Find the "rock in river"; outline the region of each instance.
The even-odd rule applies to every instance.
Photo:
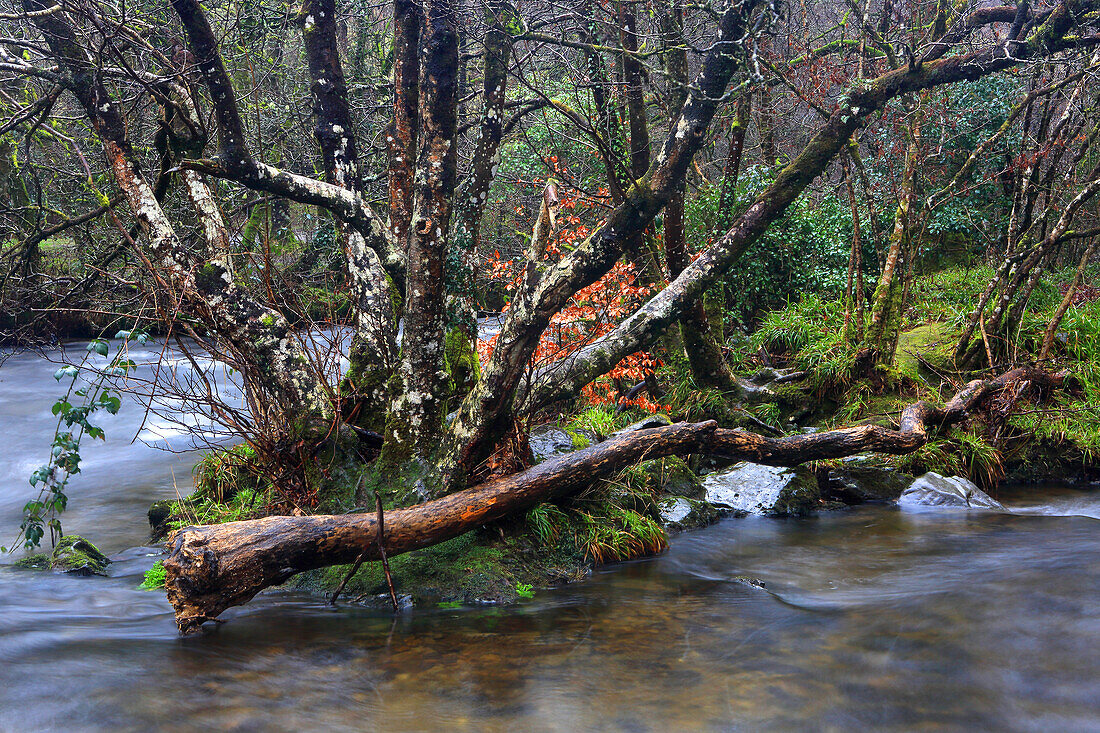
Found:
[[[707,475],[703,480],[707,502],[735,510],[758,514],[787,515],[803,515],[812,512],[820,503],[820,493],[814,473],[805,467],[787,469],[746,462],[742,462],[724,470]]]
[[[97,547],[87,540],[77,535],[65,535],[57,544],[51,556],[50,565],[52,569],[79,575],[107,575],[106,569],[111,561]]]
[[[845,465],[829,471],[827,487],[830,498],[835,498],[848,504],[868,502],[895,502],[912,483],[915,477],[907,474],[879,467]]]
[[[715,507],[706,502],[680,496],[672,496],[661,500],[658,506],[662,525],[671,531],[680,531],[708,526],[719,519],[719,512]]]
[[[946,477],[933,472],[929,472],[918,478],[904,491],[898,500],[899,507],[923,507],[974,508],[1004,511],[1004,507],[979,489],[974,483],[963,477],[958,476]]]

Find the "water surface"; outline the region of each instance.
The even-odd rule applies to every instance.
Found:
[[[173,481],[187,487],[193,455],[165,453],[123,436],[141,423],[140,410],[127,407],[105,427],[109,440],[87,455],[85,472],[73,481],[65,527],[88,534],[116,558],[109,578],[73,578],[0,566],[0,730],[452,730],[596,731],[705,730],[1100,730],[1100,495],[1068,487],[1018,488],[996,496],[1019,513],[907,512],[869,505],[808,519],[735,518],[673,539],[670,551],[658,558],[605,568],[585,583],[544,591],[516,608],[420,609],[397,616],[350,606],[333,609],[306,595],[274,591],[224,615],[228,622],[199,636],[180,639],[164,596],[135,588],[158,549],[145,547],[147,503],[174,494]],[[52,430],[53,366],[34,356],[17,356],[0,367],[0,422],[7,430],[0,476],[0,522],[11,531],[29,487],[24,476],[41,462]]]

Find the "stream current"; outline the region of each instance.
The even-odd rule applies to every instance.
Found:
[[[0,565],[0,730],[148,731],[453,730],[464,731],[897,730],[1100,731],[1100,493],[1064,486],[1006,488],[995,494],[1013,513],[905,512],[894,507],[865,506],[804,519],[741,518],[675,537],[661,557],[603,568],[583,583],[535,592],[535,598],[511,608],[416,609],[397,615],[346,605],[334,609],[308,595],[275,590],[223,615],[229,622],[194,637],[179,638],[165,596],[136,588],[160,549],[147,546],[146,510],[151,502],[189,491],[196,454],[167,452],[187,448],[187,431],[128,400],[119,414],[98,419],[108,439],[83,448],[83,471],[71,480],[65,530],[86,535],[114,558],[109,577],[79,578]],[[31,497],[27,477],[46,457],[54,425],[49,408],[63,390],[52,377],[58,365],[33,353],[10,357],[0,368],[0,525],[5,545],[15,537],[22,505]],[[83,343],[47,355],[54,361],[83,356]],[[159,348],[153,343],[136,361],[155,359]]]

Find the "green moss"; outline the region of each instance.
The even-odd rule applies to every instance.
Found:
[[[444,354],[445,370],[448,377],[448,391],[453,401],[459,399],[470,391],[480,376],[480,363],[475,344],[461,328],[450,328],[445,335]]]
[[[922,359],[939,369],[948,369],[951,361],[951,356],[957,336],[953,339],[951,330],[946,323],[933,322],[921,325],[903,332],[899,336],[894,365],[896,372],[903,377],[916,381],[923,381],[925,377],[925,368],[922,363]],[[928,378],[938,384],[939,380],[932,373]]]
[[[112,561],[93,544],[81,536],[75,535],[66,535],[58,543],[54,549],[50,559],[50,568],[79,575],[107,575],[106,568]]]
[[[514,523],[473,531],[435,546],[389,558],[389,562],[396,592],[400,595],[409,596],[414,604],[448,608],[477,603],[512,603],[523,596],[520,590],[546,586],[577,578],[585,572],[575,549],[558,544],[546,547],[521,523]],[[344,591],[344,597],[385,605],[389,603],[386,581],[379,563],[366,563],[349,579]],[[318,592],[331,593],[347,575],[350,566],[335,566],[303,574],[291,582],[296,586]]]
[[[44,553],[37,553],[26,556],[15,562],[14,566],[18,568],[25,569],[43,570],[49,568],[51,559],[49,555]]]
[[[580,450],[589,447],[591,444],[591,440],[588,434],[575,428],[564,428],[565,431],[569,436],[573,444],[573,450]]]

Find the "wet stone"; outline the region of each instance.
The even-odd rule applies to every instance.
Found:
[[[671,496],[660,501],[658,507],[661,524],[671,531],[681,531],[704,527],[714,523],[718,519],[720,514],[719,510],[707,502],[680,496]]]
[[[886,502],[895,502],[914,480],[913,476],[884,468],[857,466],[845,466],[828,472],[827,489],[829,496],[845,503]]]
[[[974,483],[963,477],[957,476],[945,477],[932,471],[914,480],[898,499],[898,505],[902,507],[931,507],[996,510],[1005,511],[1004,507],[979,489]]]
[[[814,473],[803,466],[790,469],[745,462],[741,462],[730,468],[707,475],[703,480],[707,502],[732,510],[756,514],[785,515],[805,515],[817,509],[820,503],[820,493]]]
[[[536,462],[541,462],[553,457],[574,451],[574,444],[572,436],[565,430],[552,425],[541,425],[532,429],[529,436],[529,443],[533,455]]]

